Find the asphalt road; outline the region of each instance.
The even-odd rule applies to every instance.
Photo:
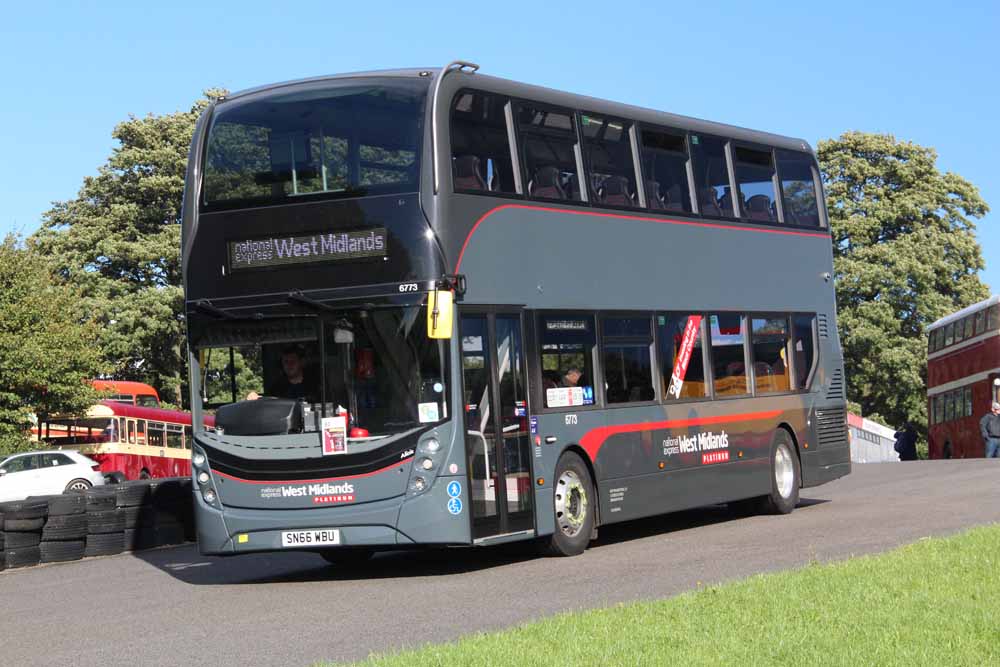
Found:
[[[385,554],[348,571],[333,569],[316,554],[282,553],[224,559],[201,557],[193,545],[0,573],[0,663],[11,665],[307,665],[319,660],[361,659],[370,652],[454,639],[471,632],[498,629],[568,610],[591,608],[632,600],[668,597],[698,586],[765,572],[886,550],[927,536],[952,534],[965,528],[1000,520],[1000,461],[982,459],[854,466],[854,474],[825,486],[804,490],[801,505],[789,516],[736,517],[721,506],[601,528],[599,540],[580,558],[537,558],[521,548],[459,549]]]

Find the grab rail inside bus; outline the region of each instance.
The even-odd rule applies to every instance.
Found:
[[[431,142],[434,183],[433,193],[436,195],[439,190],[439,168],[437,160],[436,148],[436,144],[438,132],[437,109],[440,85],[445,76],[452,71],[466,71],[469,73],[474,73],[479,69],[479,65],[471,62],[456,60],[443,67],[439,73],[435,83],[432,102],[432,142]]]

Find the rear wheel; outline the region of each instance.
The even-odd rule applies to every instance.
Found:
[[[85,492],[93,486],[88,480],[82,479],[75,479],[70,481],[65,488],[65,493],[81,493]]]
[[[593,492],[593,484],[587,467],[579,456],[571,452],[566,452],[560,458],[556,467],[554,495],[554,510],[555,530],[546,547],[547,553],[557,556],[572,556],[581,554],[586,548],[593,532],[595,521],[596,498]]]
[[[771,460],[771,493],[763,498],[762,509],[766,512],[774,514],[788,514],[794,509],[798,502],[801,479],[800,463],[790,436],[785,430],[779,428],[772,443]]]

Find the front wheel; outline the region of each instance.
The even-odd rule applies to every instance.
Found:
[[[801,481],[801,472],[799,460],[790,437],[786,431],[779,429],[775,436],[772,446],[771,457],[771,493],[763,498],[763,510],[768,513],[777,514],[789,514],[796,506],[799,499],[799,489]]]
[[[66,493],[83,493],[92,487],[92,484],[88,481],[84,479],[74,479],[67,484],[64,491]]]
[[[557,556],[573,556],[581,554],[589,544],[595,523],[596,498],[588,469],[580,457],[573,452],[566,452],[560,458],[555,470],[554,509],[555,530],[546,547],[547,553]]]

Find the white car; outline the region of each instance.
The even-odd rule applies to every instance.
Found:
[[[60,494],[66,492],[81,492],[94,486],[99,486],[105,484],[103,474],[98,471],[98,463],[75,451],[47,451],[31,452],[11,455],[0,462],[0,502],[24,499],[29,496],[39,495]]]

